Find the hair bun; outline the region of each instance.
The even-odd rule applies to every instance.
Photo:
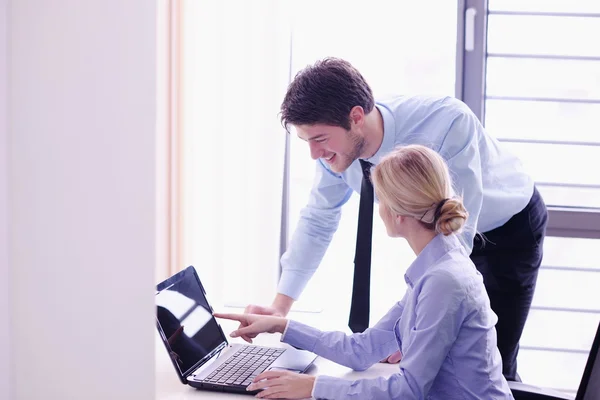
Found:
[[[468,213],[465,208],[461,199],[453,197],[454,198],[448,198],[441,201],[436,208],[433,222],[435,225],[436,232],[441,233],[447,236],[453,233],[460,231],[464,225],[468,217]]]

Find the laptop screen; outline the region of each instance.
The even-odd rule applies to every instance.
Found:
[[[587,400],[600,400],[600,323],[589,354],[587,363],[583,375],[580,387],[577,394],[576,399]]]
[[[170,355],[182,376],[190,372],[191,368],[226,340],[220,328],[212,314],[212,310],[205,296],[193,267],[188,268],[157,287],[158,292],[156,296],[157,316],[159,327],[167,340]]]

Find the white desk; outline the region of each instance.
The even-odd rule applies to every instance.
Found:
[[[169,357],[157,333],[156,336],[156,400],[175,400],[222,399],[236,399],[241,400],[254,397],[242,395],[198,390],[183,384],[179,380]],[[388,376],[397,371],[398,366],[394,365],[378,363],[366,371],[356,372],[325,359],[318,357],[308,373],[312,375],[326,375],[340,377],[348,379],[366,378],[380,376]],[[277,347],[284,347],[288,345],[280,342],[280,334],[262,334],[254,340],[255,344]],[[237,327],[237,323],[219,320],[226,336]],[[245,343],[241,338],[232,339],[228,337],[229,342]],[[232,312],[239,312],[238,309]]]

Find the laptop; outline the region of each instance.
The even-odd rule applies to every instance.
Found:
[[[257,391],[247,391],[246,388],[259,373],[272,369],[281,369],[303,373],[310,367],[316,358],[316,354],[290,347],[281,348],[239,344],[230,344],[213,314],[213,310],[207,299],[205,290],[194,267],[190,266],[157,285],[156,298],[157,316],[157,328],[177,374],[182,382],[198,389],[239,393],[257,394]]]
[[[600,324],[599,324],[579,386],[574,400],[600,400]],[[518,382],[508,382],[511,389],[516,400],[527,399],[562,400],[572,400],[573,396],[568,394],[549,389],[541,388]]]
[[[600,400],[600,323],[593,342],[578,390],[575,400]]]

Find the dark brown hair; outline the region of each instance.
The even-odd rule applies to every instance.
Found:
[[[287,131],[289,125],[304,125],[325,124],[350,129],[350,111],[356,106],[361,106],[366,114],[372,111],[374,104],[372,90],[358,70],[345,60],[334,58],[325,58],[305,68],[299,72],[289,86],[281,107],[281,122]]]

